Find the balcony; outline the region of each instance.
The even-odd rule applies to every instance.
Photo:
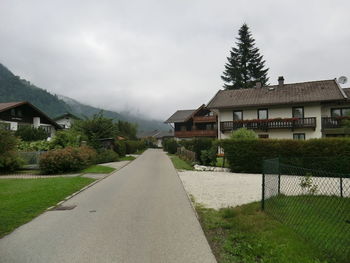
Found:
[[[217,117],[215,116],[197,116],[193,117],[193,122],[196,123],[216,123],[217,121]]]
[[[217,130],[194,130],[190,131],[175,131],[175,137],[179,138],[183,138],[200,137],[217,137]]]
[[[350,120],[350,117],[342,117],[338,116],[340,117],[322,117],[322,129],[327,129],[342,128],[343,126],[343,121],[346,120]]]
[[[284,118],[260,120],[259,119],[253,120],[242,120],[222,122],[220,126],[221,132],[230,131],[236,130],[240,128],[244,128],[256,130],[261,130],[266,131],[270,129],[289,129],[293,130],[299,128],[307,128],[316,129],[316,117],[309,117],[307,118]]]

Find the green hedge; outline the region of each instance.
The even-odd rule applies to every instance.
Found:
[[[147,147],[145,141],[141,140],[128,140],[126,141],[125,142],[126,150],[126,154],[133,154],[137,152],[138,151],[145,150]]]
[[[0,130],[0,173],[4,173],[16,170],[17,169],[23,164],[23,160],[20,159],[17,154],[16,149],[18,143],[18,139],[9,131],[1,129]]]
[[[169,139],[164,139],[162,143],[164,150],[171,154],[175,154],[177,151],[177,149],[179,146],[176,140],[172,138],[167,138]]]
[[[115,151],[108,149],[103,149],[98,151],[95,159],[95,163],[98,164],[103,163],[114,162],[119,160],[119,156]]]
[[[230,139],[220,141],[220,144],[223,148],[231,169],[233,172],[262,173],[262,161],[265,159],[275,158],[280,157],[282,163],[313,169],[323,170],[328,172],[337,173],[350,173],[350,138],[323,138],[321,139],[312,139],[304,141],[298,140],[276,140],[272,139],[266,140],[234,140]]]
[[[202,160],[207,159],[208,158],[204,157],[202,158],[201,156],[207,155],[208,152],[212,150],[211,149],[215,141],[214,139],[208,138],[194,138],[196,139],[186,140],[181,140],[179,143],[180,145],[184,147],[188,150],[192,151],[196,153],[196,160],[202,164],[208,164],[203,162]],[[206,152],[202,154],[203,151],[207,151]]]

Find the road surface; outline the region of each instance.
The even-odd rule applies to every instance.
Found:
[[[39,263],[57,262],[61,263],[90,262],[146,263],[169,262],[189,263],[193,262],[204,263],[212,263],[216,262],[181,183],[171,162],[164,152],[152,149],[147,151],[127,166],[69,200],[63,205],[78,205],[72,210],[46,212],[29,223],[24,225],[9,235],[0,240],[0,262],[28,262]]]

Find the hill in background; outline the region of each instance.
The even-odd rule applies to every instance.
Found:
[[[80,117],[89,117],[103,110],[104,116],[117,120],[122,120],[134,123],[137,123],[139,131],[168,130],[169,126],[165,125],[160,121],[144,118],[125,113],[119,113],[90,106],[77,101],[68,97],[52,94],[47,91],[36,86],[14,74],[0,63],[0,102],[28,101],[53,118],[68,112],[70,112]]]

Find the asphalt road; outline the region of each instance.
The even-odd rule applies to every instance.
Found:
[[[172,262],[189,263],[193,262],[204,263],[212,263],[216,262],[180,181],[168,157],[160,150],[147,150],[147,151],[127,166],[66,202],[64,205],[78,205],[72,210],[47,212],[0,240],[0,262],[27,262],[42,263],[57,262],[61,263],[68,262],[118,262],[143,263]]]

